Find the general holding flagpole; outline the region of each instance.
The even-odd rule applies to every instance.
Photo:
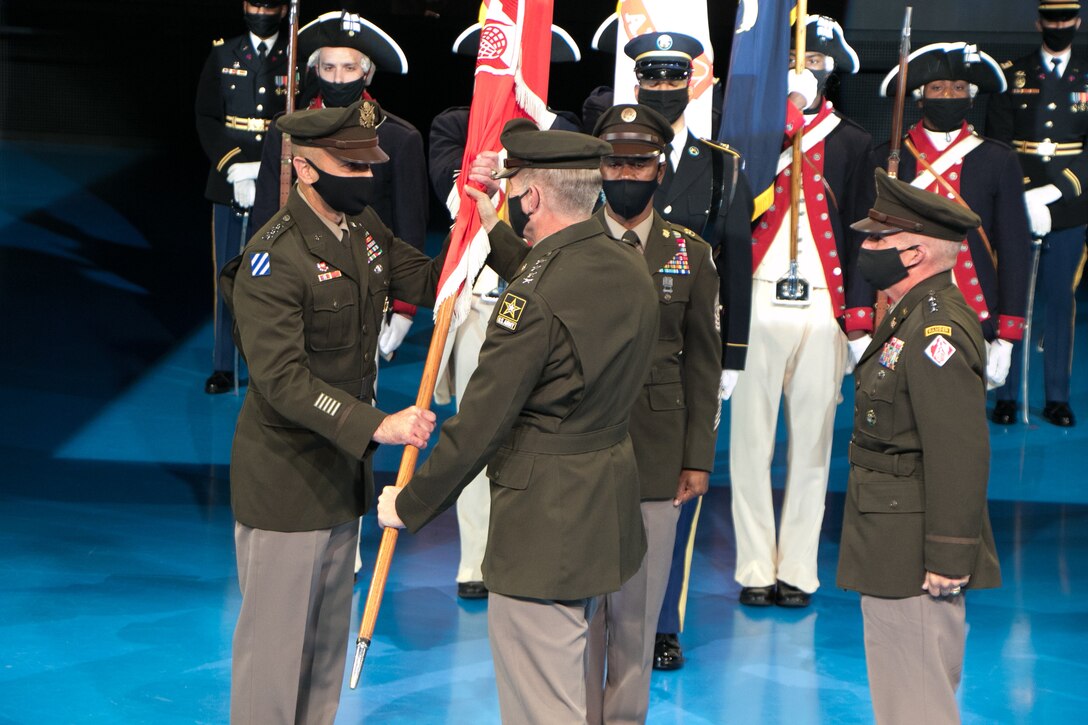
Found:
[[[473,160],[483,151],[500,151],[499,134],[507,121],[519,117],[530,118],[546,129],[555,117],[546,107],[551,37],[552,0],[505,0],[489,3],[481,26],[473,97],[470,109],[465,151],[457,181],[457,208],[447,256],[439,281],[435,325],[415,405],[428,410],[448,334],[465,316],[469,308],[471,284],[485,263],[490,247],[474,204],[464,189]],[[356,689],[372,639],[398,536],[398,528],[384,529],[359,631],[349,687]],[[412,479],[419,453],[415,447],[405,446],[395,485],[402,488]]]

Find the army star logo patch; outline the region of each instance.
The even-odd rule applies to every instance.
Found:
[[[267,252],[254,252],[250,254],[249,262],[251,270],[251,276],[255,277],[266,276],[270,276],[270,254]]]
[[[521,316],[526,304],[526,300],[512,293],[507,292],[499,306],[496,323],[505,328],[511,331],[516,331]]]
[[[894,370],[903,348],[904,342],[898,338],[892,337],[888,342],[884,344],[879,359],[879,363],[884,367]]]
[[[956,348],[941,335],[937,335],[929,345],[925,348],[925,353],[938,367],[942,367],[956,352]]]

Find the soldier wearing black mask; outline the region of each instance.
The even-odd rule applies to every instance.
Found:
[[[973,45],[959,42],[933,44],[915,50],[909,62],[906,83],[922,111],[922,121],[909,129],[903,142],[898,179],[968,206],[981,217],[981,227],[969,230],[952,274],[965,299],[978,316],[987,345],[987,383],[992,388],[1001,386],[994,420],[1008,425],[1016,421],[1016,404],[1000,402],[1004,393],[1015,390],[1019,379],[1005,383],[1014,359],[1014,345],[1022,340],[1030,262],[1030,235],[1023,197],[1021,170],[1014,151],[1004,144],[980,136],[965,119],[977,94],[1001,93],[1007,85],[996,61]],[[897,67],[886,75],[881,94],[894,98],[899,80]],[[889,151],[888,142],[874,149],[871,166],[885,166]],[[878,290],[889,285],[873,283]],[[859,272],[861,268],[866,260],[859,257]]]
[[[659,113],[672,125],[673,141],[664,151],[664,172],[653,198],[653,207],[662,218],[696,233],[713,247],[719,277],[720,323],[722,353],[719,395],[724,400],[730,396],[740,371],[744,369],[747,354],[751,297],[751,236],[752,194],[742,170],[740,156],[727,146],[697,138],[687,127],[684,115],[687,106],[695,59],[704,53],[702,44],[692,37],[678,33],[659,32],[638,36],[627,42],[623,52],[632,59],[638,84],[635,93],[638,103]],[[671,575],[662,607],[653,667],[657,669],[678,669],[684,661],[678,638],[687,583],[685,559],[688,539],[695,534],[697,507],[693,501],[684,505],[678,524]],[[628,188],[624,193],[634,193],[634,187],[626,181]]]
[[[248,216],[254,203],[255,185],[261,160],[261,146],[272,118],[284,109],[287,72],[287,32],[280,32],[286,9],[284,0],[254,0],[241,3],[247,32],[227,40],[219,39],[214,42],[198,83],[195,106],[197,132],[210,164],[205,193],[213,208],[213,249],[216,278],[227,261],[238,253],[244,243],[243,231],[250,235],[257,228]],[[218,296],[214,317],[213,372],[204,384],[208,394],[224,393],[234,388],[234,346],[231,335],[232,319]]]
[[[1088,221],[1088,196],[1084,193],[1088,178],[1088,155],[1083,148],[1088,140],[1088,60],[1072,52],[1073,37],[1080,25],[1080,2],[1041,1],[1036,26],[1042,36],[1041,48],[1018,60],[1003,64],[1008,89],[989,103],[986,128],[987,135],[1012,145],[1019,159],[1026,190],[1025,198],[1032,235],[1042,240],[1036,295],[1048,311],[1041,331],[1046,343],[1043,360],[1046,402],[1042,416],[1052,424],[1066,428],[1076,423],[1069,401],[1073,346],[1074,290],[1084,263],[1085,228]],[[1019,356],[1015,356],[1007,387],[1001,389],[991,419],[1004,424],[1014,423],[1018,409]]]

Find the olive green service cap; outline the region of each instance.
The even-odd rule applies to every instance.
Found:
[[[605,111],[598,120],[593,130],[593,135],[611,144],[613,148],[613,155],[623,157],[653,157],[659,155],[672,140],[674,135],[671,125],[660,113],[642,105],[632,104],[620,104],[612,107]]]
[[[500,136],[500,140],[508,155],[505,161],[505,168],[494,174],[494,178],[508,178],[524,168],[567,169],[598,169],[602,157],[612,155],[613,149],[609,143],[582,133],[558,130],[541,131],[531,120],[520,118],[507,122]]]
[[[981,223],[980,217],[968,208],[935,193],[923,190],[891,177],[882,169],[878,168],[875,175],[877,197],[866,218],[853,223],[850,228],[875,236],[885,236],[902,231],[954,242],[962,242],[969,230],[979,227]]]
[[[384,115],[377,103],[371,100],[362,100],[343,108],[308,109],[285,115],[276,120],[276,128],[291,136],[292,142],[300,146],[323,148],[334,156],[350,161],[374,164],[387,162],[390,157],[378,146],[377,128],[384,119]]]

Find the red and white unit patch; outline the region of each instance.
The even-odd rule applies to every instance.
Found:
[[[956,352],[956,348],[946,339],[942,335],[937,335],[925,349],[925,353],[938,367],[942,367]]]

